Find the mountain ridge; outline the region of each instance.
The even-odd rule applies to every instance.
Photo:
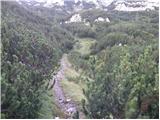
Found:
[[[71,11],[78,11],[84,9],[89,9],[96,8],[105,10],[109,10],[126,11],[138,11],[151,10],[155,10],[157,6],[159,9],[159,1],[155,0],[53,0],[55,1],[49,0],[24,0],[26,1],[20,0],[16,0],[19,4],[26,3],[24,4],[35,6],[35,7],[38,6],[51,8],[54,7],[64,7],[70,10]]]

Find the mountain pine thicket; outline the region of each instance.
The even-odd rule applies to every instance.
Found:
[[[1,70],[1,118],[39,118],[41,113],[40,109],[43,109],[44,104],[42,100],[43,95],[49,91],[53,73],[56,72],[59,66],[59,61],[64,53],[68,53],[69,60],[77,71],[81,69],[83,71],[82,75],[86,76],[83,81],[87,87],[82,90],[86,98],[87,99],[82,99],[81,104],[83,111],[87,118],[93,119],[114,118],[159,118],[159,79],[158,66],[159,62],[158,47],[159,19],[159,15],[158,10],[135,12],[129,12],[111,11],[105,12],[101,10],[85,10],[80,13],[83,19],[84,18],[91,23],[88,27],[82,23],[58,24],[62,21],[64,21],[71,15],[64,11],[57,11],[53,7],[52,9],[46,8],[26,6],[20,5],[15,2],[3,2],[0,3],[2,7],[1,12]],[[74,45],[78,42],[77,39],[91,38],[97,41],[90,47],[90,53],[84,55],[74,50]],[[101,15],[109,17],[111,22],[107,23],[105,22],[95,23],[94,20]],[[53,118],[57,116],[53,114]]]
[[[2,49],[1,47],[2,52],[1,71],[2,75],[1,84],[1,114],[2,118],[38,118],[39,112],[42,105],[41,98],[42,93],[46,93],[48,89],[48,84],[52,78],[52,74],[58,65],[58,62],[63,52],[67,50],[71,49],[73,42],[74,37],[67,32],[61,28],[52,24],[48,19],[37,15],[14,2],[2,2],[2,25],[1,29],[2,35]]]
[[[158,66],[159,62],[158,47],[158,24],[159,26],[158,17],[158,11],[154,11],[132,12],[113,12],[108,13],[108,15],[112,21],[111,23],[94,23],[92,28],[87,28],[94,32],[92,38],[96,39],[96,43],[91,47],[91,53],[88,55],[82,55],[75,52],[70,52],[70,60],[74,65],[76,69],[82,69],[86,72],[84,74],[90,77],[94,81],[86,79],[87,88],[83,90],[87,100],[82,100],[82,104],[84,111],[89,118],[96,118],[100,119],[104,118],[108,119],[109,118],[159,118],[159,83]],[[77,30],[72,30],[74,25],[70,25],[69,29],[73,33],[82,27],[75,24],[79,27],[75,27],[73,28]],[[81,32],[86,34],[83,37],[90,37],[87,32]],[[78,35],[82,33],[79,31]]]

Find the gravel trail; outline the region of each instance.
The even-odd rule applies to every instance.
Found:
[[[55,79],[55,84],[53,88],[54,89],[54,93],[56,101],[60,108],[64,113],[66,116],[66,118],[73,118],[77,112],[77,107],[75,103],[70,99],[72,98],[66,98],[66,97],[61,86],[60,82],[61,80],[65,80],[65,76],[64,72],[67,68],[71,66],[71,65],[68,60],[67,57],[67,56],[68,55],[64,54],[60,62],[60,68],[56,75],[54,76],[53,77],[54,81]]]

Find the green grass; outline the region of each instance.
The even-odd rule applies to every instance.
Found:
[[[79,105],[81,104],[81,100],[84,99],[85,99],[85,97],[82,90],[84,88],[79,84],[77,84],[71,81],[69,81],[66,79],[65,79],[61,81],[61,84],[65,93],[66,97],[69,97],[70,98]]]
[[[68,67],[65,71],[65,79],[61,81],[61,84],[66,96],[72,99],[77,103],[80,104],[82,99],[86,98],[85,97],[83,94],[83,91],[82,90],[85,86],[86,85],[80,82],[79,81],[80,77],[79,79],[80,74],[81,73],[79,73],[72,67]]]
[[[78,74],[75,70],[71,68],[67,68],[65,72],[65,75],[68,79],[68,77],[71,78],[77,78],[79,76],[79,72]]]
[[[86,89],[86,84],[85,80],[86,76],[81,75],[81,73],[82,71],[77,72],[73,67],[70,67],[66,69],[65,74],[65,79],[61,81],[61,84],[66,96],[70,98],[77,103],[80,104],[82,99],[86,99],[83,93],[83,89]],[[86,55],[90,54],[91,51],[90,48],[96,41],[94,39],[88,38],[82,39],[78,38],[78,42],[75,45],[73,50],[78,52],[82,55]]]
[[[53,89],[51,89],[51,90],[46,93],[48,94],[44,93],[41,95],[42,107],[40,110],[39,114],[39,118],[42,119],[52,119],[56,117],[57,116],[61,118],[64,118],[64,114],[61,112],[60,108],[56,105],[54,99],[55,101],[53,94]]]
[[[82,39],[78,38],[78,41],[74,47],[74,50],[78,52],[83,55],[87,55],[90,54],[91,50],[90,48],[95,42],[95,40],[90,38],[86,38]]]

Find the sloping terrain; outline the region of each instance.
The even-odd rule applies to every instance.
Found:
[[[159,56],[158,51],[159,21],[158,2],[146,0],[141,1],[125,0],[106,1],[98,0],[79,0],[75,1],[71,0],[66,1],[54,1],[54,4],[50,1],[38,2],[33,0],[19,1],[15,2],[7,1],[2,1],[2,9],[1,32],[2,39],[1,54],[2,58],[1,67],[1,118],[34,118],[69,118],[67,119],[76,118],[104,119],[145,118],[159,118],[159,87],[158,72]]]

